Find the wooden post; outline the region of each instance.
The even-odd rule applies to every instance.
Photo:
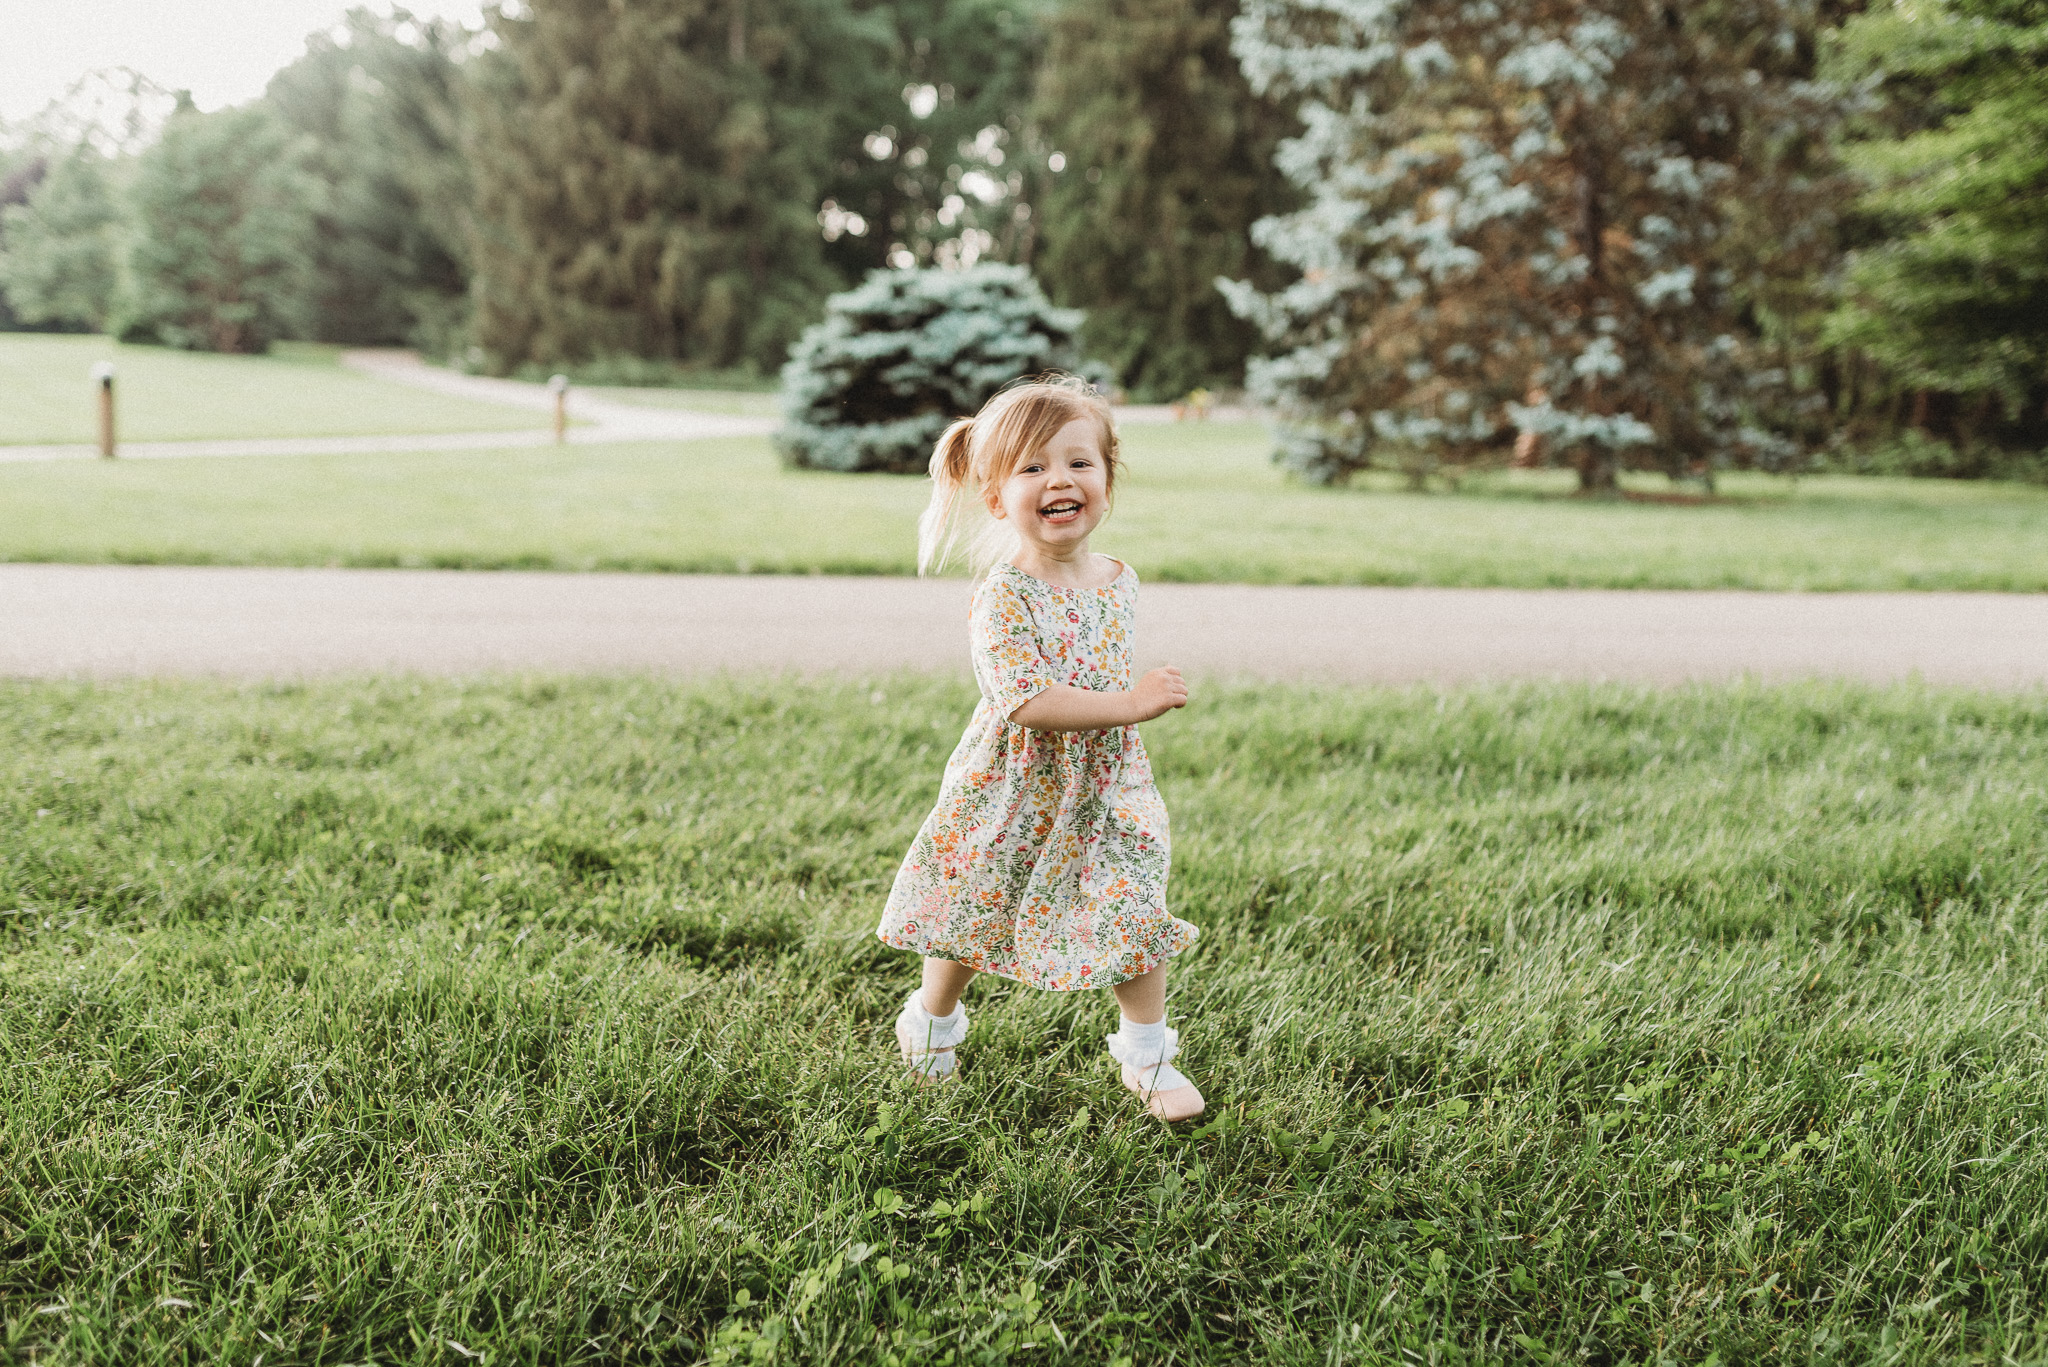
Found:
[[[111,362],[103,361],[93,365],[91,376],[97,386],[97,405],[99,453],[102,458],[113,459],[116,454],[114,399],[114,385],[115,367]]]
[[[548,382],[548,387],[554,398],[553,417],[553,431],[555,441],[559,444],[566,441],[567,414],[566,409],[566,398],[569,385],[569,381],[566,375],[558,373],[552,376]]]

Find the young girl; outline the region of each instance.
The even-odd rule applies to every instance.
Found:
[[[975,543],[981,576],[970,609],[971,651],[982,698],[945,771],[940,797],[900,868],[877,935],[887,944],[924,955],[921,988],[910,995],[895,1025],[899,1044],[913,1073],[930,1082],[952,1079],[969,1025],[960,995],[977,973],[990,972],[1055,992],[1109,986],[1121,1005],[1120,1029],[1105,1038],[1126,1085],[1163,1121],[1200,1115],[1204,1098],[1172,1064],[1179,1038],[1164,1022],[1166,962],[1194,942],[1199,931],[1165,909],[1169,856],[1167,816],[1135,726],[1186,704],[1189,695],[1177,669],[1157,669],[1130,685],[1130,641],[1137,577],[1127,565],[1088,550],[1088,537],[1110,509],[1119,449],[1108,405],[1082,381],[1064,378],[1012,386],[943,433],[931,461],[932,501],[920,523],[919,572],[941,565],[958,534],[957,514],[977,500],[993,520]]]

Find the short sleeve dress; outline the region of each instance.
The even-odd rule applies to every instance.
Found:
[[[1199,930],[1166,910],[1169,851],[1168,819],[1137,730],[1131,726],[1067,733],[1035,731],[1008,719],[1017,708],[1054,682],[1097,691],[1130,688],[1130,642],[1138,580],[1127,565],[1106,588],[1072,591],[1000,563],[977,585],[970,612],[971,648],[981,699],[945,770],[940,796],[899,869],[877,936],[887,944],[1056,991],[1107,986],[1148,972],[1195,942]]]

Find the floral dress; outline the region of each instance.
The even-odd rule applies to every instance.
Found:
[[[1128,565],[1105,589],[1071,591],[999,563],[977,586],[970,611],[971,647],[981,699],[945,770],[940,796],[900,867],[877,936],[893,946],[1058,991],[1107,986],[1150,971],[1194,942],[1199,931],[1166,911],[1169,852],[1168,819],[1136,726],[1067,733],[1035,731],[1008,719],[1017,708],[1054,682],[1100,691],[1130,688],[1130,634],[1138,582]]]

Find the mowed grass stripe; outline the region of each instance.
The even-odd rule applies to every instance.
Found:
[[[97,443],[96,392],[88,372],[100,360],[116,365],[117,429],[121,442],[139,442],[537,430],[546,426],[546,414],[410,388],[341,368],[340,347],[305,343],[282,343],[269,356],[232,356],[119,343],[108,337],[0,333],[0,446]]]
[[[2048,489],[1986,483],[1744,475],[1723,479],[1724,502],[1699,505],[1574,500],[1568,471],[1508,472],[1466,481],[1463,493],[1407,494],[1376,478],[1346,489],[1291,485],[1270,463],[1271,436],[1256,423],[1126,427],[1128,474],[1096,543],[1153,581],[1780,590],[2048,590]],[[764,438],[411,454],[0,465],[0,561],[873,574],[913,573],[917,518],[930,492],[922,477],[786,471]],[[1667,491],[1662,477],[1631,477],[1646,492]]]
[[[1102,1044],[1110,999],[978,984],[964,1084],[933,1093],[902,1085],[886,1037],[913,964],[870,938],[880,900],[972,700],[956,683],[371,680],[300,687],[6,685],[0,713],[0,1322],[13,1360],[444,1363],[480,1351],[492,1362],[1157,1362],[1939,1361],[2040,1353],[2044,1257],[2043,948],[2048,942],[2048,697],[1845,687],[1219,691],[1146,731],[1175,823],[1176,908],[1205,929],[1172,996],[1214,1123],[1168,1134],[1117,1089]]]

